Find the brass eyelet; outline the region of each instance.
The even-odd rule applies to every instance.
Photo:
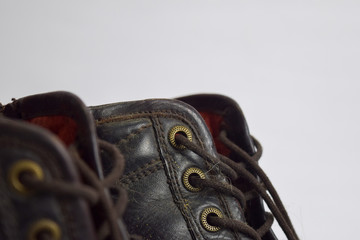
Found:
[[[40,219],[31,226],[29,232],[28,236],[28,240],[38,240],[39,234],[42,234],[40,233],[45,232],[51,235],[51,238],[55,240],[60,240],[61,238],[61,232],[60,228],[58,224],[52,220],[48,219]]]
[[[223,218],[223,216],[222,212],[218,209],[214,207],[210,207],[208,208],[207,208],[202,211],[200,219],[201,221],[202,226],[208,231],[211,232],[215,232],[220,230],[221,228],[216,226],[210,225],[208,222],[208,216],[211,214],[215,215],[220,218]]]
[[[169,140],[172,146],[179,149],[185,149],[185,146],[177,143],[175,138],[176,134],[181,134],[185,136],[186,136],[189,141],[192,141],[192,134],[189,128],[188,128],[184,126],[176,125],[178,126],[174,126],[170,131],[168,136],[169,138]]]
[[[38,164],[33,161],[29,160],[22,160],[17,162],[10,168],[9,173],[9,181],[13,188],[19,192],[25,194],[30,194],[32,189],[28,189],[25,185],[24,186],[20,179],[22,173],[27,172],[28,172],[34,175],[37,179],[41,180],[44,178],[44,174],[42,169],[39,164]]]
[[[198,175],[201,179],[205,179],[205,177],[206,177],[204,173],[201,169],[193,167],[189,168],[184,172],[182,179],[185,187],[185,188],[192,192],[197,192],[201,190],[201,188],[195,187],[190,183],[189,178],[192,174]]]

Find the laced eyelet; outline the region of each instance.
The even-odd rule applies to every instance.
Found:
[[[201,169],[193,167],[189,168],[184,172],[182,179],[185,187],[185,188],[192,192],[197,192],[201,190],[201,188],[197,187],[195,187],[190,183],[189,178],[192,175],[196,175],[200,177],[201,179],[205,179],[205,177],[206,177],[204,173]]]
[[[61,238],[61,232],[60,228],[58,224],[52,220],[48,219],[41,219],[34,223],[30,228],[28,235],[28,239],[31,240],[38,240],[41,233],[46,233],[50,235],[51,237],[49,238],[56,240],[60,240]]]
[[[185,136],[190,141],[192,141],[192,134],[189,128],[188,128],[184,126],[176,125],[178,126],[174,126],[170,131],[168,136],[169,138],[169,140],[172,146],[179,149],[185,149],[185,146],[177,143],[175,137],[177,134],[181,134]]]
[[[23,194],[29,194],[31,193],[31,189],[29,189],[22,183],[20,179],[22,174],[27,172],[33,174],[37,179],[41,180],[44,178],[44,174],[42,169],[39,164],[36,163],[30,160],[22,160],[17,162],[10,168],[9,173],[9,181],[13,188],[19,192]]]
[[[208,221],[208,216],[210,215],[214,215],[220,218],[224,217],[223,216],[222,212],[218,209],[214,207],[210,207],[208,208],[207,208],[202,211],[200,219],[201,221],[202,226],[208,231],[211,232],[215,232],[220,230],[220,227],[214,226],[209,224]]]

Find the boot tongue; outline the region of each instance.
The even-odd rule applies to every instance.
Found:
[[[192,95],[179,98],[177,99],[192,106],[199,111],[201,115],[204,119],[214,139],[218,152],[227,156],[230,154],[230,150],[225,147],[218,138],[221,131],[226,129],[227,136],[240,147],[250,154],[254,154],[254,146],[250,136],[246,120],[240,108],[236,102],[229,98],[221,95],[211,94],[200,94],[198,95]]]
[[[101,178],[103,175],[100,165],[99,154],[96,139],[96,132],[92,117],[84,103],[76,96],[67,92],[53,92],[51,93],[39,94],[26,97],[16,100],[4,107],[3,113],[5,117],[16,118],[24,120],[47,129],[57,135],[63,142],[67,146],[74,144],[76,145],[80,155],[88,164]]]

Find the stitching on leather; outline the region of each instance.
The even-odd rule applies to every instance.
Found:
[[[135,170],[129,173],[122,178],[116,181],[115,185],[121,184],[128,185],[131,183],[132,183],[136,182],[153,173],[163,168],[162,163],[160,159],[155,159],[157,160],[153,160],[147,163]]]
[[[137,112],[124,115],[108,117],[100,119],[95,120],[95,122],[97,126],[102,124],[119,121],[123,121],[128,120],[141,118],[158,117],[170,118],[177,119],[190,126],[197,126],[197,123],[191,120],[189,120],[185,114],[181,112],[173,110],[162,110],[158,111],[150,112],[147,111]],[[200,140],[198,128],[195,129],[198,131],[194,131],[196,138]],[[204,145],[202,141],[200,141],[202,149],[203,147],[204,149]]]
[[[174,111],[168,110],[170,111],[165,111],[161,113],[162,114],[156,113],[163,117],[163,114],[170,113],[172,118],[178,119],[179,120],[183,122],[191,128],[198,141],[200,146],[204,149],[205,145],[201,137],[200,138],[198,132],[201,132],[200,131],[197,124],[187,119],[185,115],[181,113]],[[231,218],[232,215],[227,201],[218,193],[215,194],[217,195],[221,208],[225,210],[225,215],[230,216]],[[203,160],[203,162],[207,168],[207,170],[211,169],[213,166],[209,163],[207,161]],[[236,232],[232,231],[231,232],[236,235],[234,236],[238,238],[239,238],[238,234]],[[190,213],[194,219],[195,218],[196,218],[193,213],[190,208]],[[202,228],[198,225],[196,221],[195,220],[195,224],[199,226],[198,227],[201,233]],[[179,118],[178,115],[182,115]],[[240,207],[240,211],[241,213],[241,209]],[[169,117],[167,116],[166,116],[165,117]]]
[[[225,196],[223,196],[219,194],[217,194],[221,206],[224,210],[224,214],[228,217],[232,218],[230,219],[235,219],[231,213],[230,209],[228,205],[228,203],[224,197]],[[234,235],[235,239],[241,239],[241,238],[237,232],[232,230],[228,230]],[[241,209],[240,207],[240,211],[241,213]]]
[[[170,183],[169,185],[171,190],[174,191],[174,196],[177,198],[173,200],[178,206],[178,208],[186,220],[186,224],[189,226],[190,234],[195,235],[198,239],[199,235],[193,228],[189,217],[187,211],[191,212],[191,208],[187,208],[187,201],[183,198],[178,181],[177,180],[177,174],[174,168],[173,164],[177,164],[172,159],[167,149],[165,142],[166,137],[165,136],[165,132],[158,118],[155,118],[154,121],[159,132],[158,134],[160,135],[158,139],[159,139],[160,148],[163,149],[163,153],[165,158],[164,161],[170,163],[168,164],[169,168],[169,173],[167,174],[170,179]]]
[[[186,119],[188,123],[189,121],[183,113],[178,111],[170,110],[158,110],[160,111],[147,112],[149,111],[136,112],[124,115],[112,116],[99,119],[96,119],[95,121],[97,125],[118,121],[122,121],[127,120],[139,118],[154,117],[167,117],[171,116],[177,118],[182,117],[182,119]]]
[[[196,237],[194,239],[200,239],[201,235],[199,231],[200,227],[197,223],[197,221],[191,221],[196,218],[193,213],[191,208],[188,207],[189,203],[188,199],[184,198],[180,189],[180,185],[177,179],[178,179],[176,170],[174,170],[174,164],[177,164],[172,158],[168,151],[165,141],[166,137],[165,136],[165,132],[158,118],[154,118],[155,125],[158,129],[160,135],[158,139],[165,158],[164,161],[168,162],[169,169],[170,173],[168,173],[170,180],[173,184],[169,184],[177,199],[174,199],[174,201],[177,205],[183,216],[186,220],[187,226],[188,224],[190,234]],[[193,224],[197,225],[197,229],[194,229]],[[179,119],[183,122],[188,119]],[[179,120],[177,116],[172,117]],[[191,125],[187,122],[186,123],[187,125]],[[188,217],[190,213],[191,217]]]
[[[181,112],[172,110],[158,110],[160,111],[147,112],[149,111],[136,112],[129,114],[117,116],[108,117],[96,120],[96,124],[99,125],[112,122],[119,121],[129,120],[139,118],[148,118],[148,117],[157,119],[161,117],[166,118],[171,118],[176,119],[180,121],[189,126],[192,130],[202,148],[205,148],[204,143],[198,133],[200,129],[197,127],[197,123],[187,118],[185,114]],[[181,201],[176,203],[180,206],[179,208],[185,218],[189,219],[186,211],[196,220],[191,208],[186,207],[187,203],[187,199],[184,199],[180,190],[179,189],[179,184],[177,180],[172,176],[177,176],[176,171],[174,171],[172,164],[177,164],[170,160],[170,165],[172,173],[170,177],[172,181],[176,184],[177,188],[178,188],[175,195],[179,197]],[[166,145],[163,143],[165,138],[164,135],[164,131],[160,123],[155,121],[154,125],[159,127],[162,135],[159,139],[161,139],[160,143],[161,147],[164,151],[167,159],[172,159],[166,149],[167,149]],[[219,195],[221,194],[217,194],[219,202],[223,209],[225,209],[225,213],[227,216],[231,216],[229,209],[228,202]],[[199,238],[201,234],[201,226],[195,221],[194,222],[198,229],[197,232],[193,227],[189,226],[191,230],[190,233],[196,235],[196,238]],[[204,160],[206,168],[211,169],[212,166]]]
[[[147,111],[137,112],[124,115],[108,117],[100,119],[95,120],[95,122],[97,126],[103,124],[120,121],[122,121],[141,118],[158,117],[171,118],[176,119],[181,121],[187,125],[192,126],[191,128],[193,128],[193,126],[197,126],[196,122],[189,119],[187,117],[184,113],[178,111],[172,110],[162,110],[158,111],[150,112]],[[198,131],[194,131],[196,138],[201,141],[199,141],[202,148],[204,148],[204,144],[199,136],[198,132],[199,132],[198,128],[195,129]]]
[[[141,133],[144,130],[148,128],[153,125],[150,123],[148,124],[143,126],[137,129],[132,132],[127,136],[125,136],[127,137],[122,139],[117,143],[115,144],[118,146],[124,144],[125,144],[137,135]]]

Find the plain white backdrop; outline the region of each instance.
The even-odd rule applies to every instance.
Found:
[[[264,154],[260,162],[279,192],[301,238],[306,240],[331,239],[356,239],[358,235],[359,213],[360,157],[359,139],[360,131],[359,96],[360,30],[360,2],[347,0],[257,1],[164,1],[137,1],[10,1],[0,0],[0,102],[7,103],[13,98],[19,98],[33,94],[58,90],[65,90],[75,93],[88,105],[97,105],[114,102],[150,98],[169,98],[196,93],[218,93],[232,97],[240,104],[246,116],[251,131],[260,141],[264,147]],[[276,225],[275,230],[280,239],[286,239]]]

